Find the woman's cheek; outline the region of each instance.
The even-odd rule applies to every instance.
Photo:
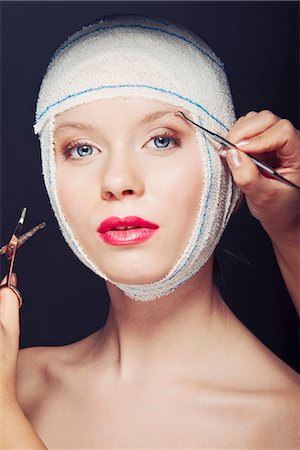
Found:
[[[67,171],[61,170],[57,172],[56,182],[57,192],[59,203],[68,221],[76,222],[81,215],[84,208],[89,197],[88,192],[90,192],[90,186],[85,182],[84,178],[74,174]]]

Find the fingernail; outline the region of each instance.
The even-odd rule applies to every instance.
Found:
[[[235,169],[235,168],[239,167],[242,163],[242,161],[238,151],[235,149],[228,149],[227,152],[227,159],[230,166]]]
[[[219,153],[220,156],[225,157],[226,157],[226,155],[227,151],[225,150],[220,150]]]
[[[250,141],[246,141],[246,140],[244,141],[240,141],[239,143],[235,144],[237,147],[242,148],[250,144]]]

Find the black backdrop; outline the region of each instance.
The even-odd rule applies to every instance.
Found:
[[[299,119],[299,2],[125,2],[28,2],[1,2],[1,244],[7,242],[20,210],[24,206],[28,207],[25,231],[44,219],[48,226],[20,250],[16,266],[18,285],[24,296],[24,304],[21,310],[21,346],[46,345],[60,345],[75,341],[93,332],[105,323],[109,302],[103,282],[78,261],[62,238],[48,201],[41,174],[38,142],[32,131],[35,103],[40,82],[50,58],[59,44],[82,25],[87,24],[104,15],[118,13],[131,13],[156,16],[172,20],[193,30],[207,41],[224,62],[230,82],[238,117],[252,110],[269,109],[280,116],[288,118],[298,127]],[[232,219],[219,246],[218,253],[223,272],[222,292],[227,303],[243,323],[269,348],[294,368],[298,368],[298,323],[296,313],[282,281],[269,239],[256,220],[251,217],[245,205]],[[2,259],[1,274],[5,273],[6,266]],[[239,257],[228,256],[225,248]]]

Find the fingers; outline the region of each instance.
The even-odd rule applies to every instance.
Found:
[[[250,139],[255,136],[265,131],[274,125],[281,119],[270,111],[265,110],[258,113],[253,111],[249,112],[246,116],[239,118],[228,133],[226,138],[231,142],[236,143]]]
[[[258,113],[255,111],[251,111],[249,112],[244,116],[243,116],[239,119],[244,119],[242,120],[246,119],[256,116]]]
[[[235,144],[237,149],[224,150],[220,152],[221,157],[225,157],[235,182],[245,195],[247,204],[252,215],[259,220],[264,228],[269,234],[278,235],[278,231],[287,233],[295,229],[295,224],[299,224],[299,191],[259,170],[249,155],[259,155],[258,159],[274,168],[279,174],[296,185],[300,185],[300,133],[288,120],[279,118],[268,110],[259,112],[251,111],[234,124],[227,136],[228,140]]]
[[[19,335],[19,300],[17,296],[12,289],[8,288],[4,288],[0,290],[0,321],[1,325],[7,333],[14,335],[18,337]],[[13,274],[12,279],[12,285],[16,287],[17,285],[17,279],[15,274]],[[7,275],[1,282],[1,287],[5,284],[7,280]]]
[[[12,290],[7,287],[0,290],[0,389],[1,397],[6,398],[10,401],[15,401],[16,397],[16,372],[19,348],[19,338],[20,334],[19,319],[19,302],[16,294]],[[16,277],[12,277],[12,284],[16,287]],[[6,282],[7,276],[1,282],[2,287]]]
[[[250,139],[236,145],[242,150],[254,154],[258,154],[264,152],[269,152],[276,151],[277,156],[279,157],[283,167],[288,167],[292,169],[300,169],[300,134],[292,125],[289,121],[282,119],[275,123],[272,127]]]
[[[274,192],[277,191],[276,186],[277,180],[270,179],[261,174],[257,167],[249,157],[248,155],[238,150],[231,149],[226,151],[226,159],[231,171],[234,180],[238,187],[245,193],[246,197],[250,200],[253,198],[257,203],[261,203],[270,201],[270,193],[273,197]],[[272,189],[269,188],[272,184]]]
[[[234,125],[227,136],[229,140],[234,143],[242,152],[254,155],[260,154],[260,160],[272,166],[275,170],[279,170],[282,175],[290,174],[291,180],[297,184],[299,183],[300,169],[300,132],[288,120],[279,118],[270,111],[266,111],[256,112],[252,111],[246,115],[240,118]]]

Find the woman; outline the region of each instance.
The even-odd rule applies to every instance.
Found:
[[[43,79],[38,101],[35,128],[41,142],[44,179],[52,206],[65,239],[82,262],[106,280],[111,303],[108,319],[104,327],[81,341],[62,347],[24,349],[20,352],[17,370],[18,338],[17,302],[12,291],[1,290],[2,339],[4,351],[1,390],[5,405],[3,440],[6,447],[53,448],[196,448],[206,447],[292,448],[297,446],[296,404],[299,394],[297,374],[268,350],[247,330],[227,307],[213,281],[213,251],[239,198],[238,186],[244,192],[251,212],[259,220],[271,238],[285,282],[294,301],[298,306],[296,241],[299,227],[298,191],[263,176],[246,153],[276,155],[278,171],[296,184],[300,184],[299,133],[289,123],[266,111],[249,113],[235,123],[230,93],[221,62],[204,42],[189,31],[164,21],[137,17],[116,16],[87,27],[70,37],[56,52]],[[219,153],[219,148],[177,113],[178,109],[204,126],[226,136],[241,149]]]

